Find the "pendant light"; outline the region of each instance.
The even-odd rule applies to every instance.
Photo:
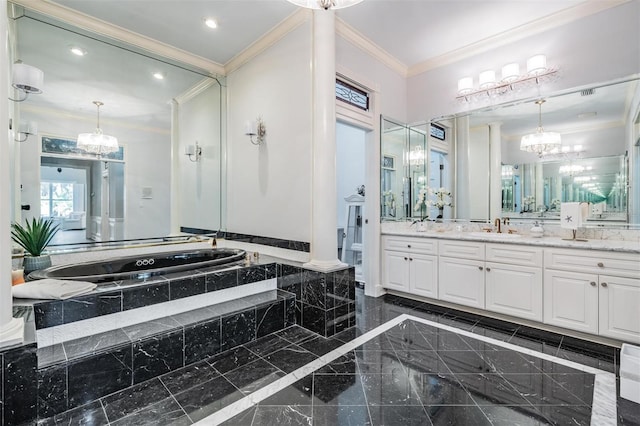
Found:
[[[312,9],[339,9],[348,7],[359,3],[364,0],[288,0],[289,2],[301,7]]]
[[[78,135],[77,142],[77,147],[89,153],[101,155],[116,152],[119,150],[117,138],[103,134],[103,133],[100,127],[100,107],[104,105],[104,103],[97,101],[93,101],[97,108],[97,127],[94,133],[82,133]]]
[[[561,145],[561,134],[554,132],[545,132],[542,126],[541,113],[541,109],[542,105],[545,101],[541,99],[535,102],[539,107],[539,124],[535,133],[524,135],[521,140],[520,150],[535,153],[541,156],[555,149],[559,149]]]

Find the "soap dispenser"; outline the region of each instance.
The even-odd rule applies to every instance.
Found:
[[[537,238],[543,237],[544,231],[544,229],[541,224],[540,225],[538,221],[535,221],[533,226],[530,230],[530,232],[532,237]]]

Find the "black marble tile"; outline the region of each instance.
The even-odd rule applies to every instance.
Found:
[[[291,298],[284,301],[285,305],[285,322],[283,326],[288,327],[296,324],[297,320],[296,311],[296,298]]]
[[[221,322],[219,318],[215,320],[201,323],[184,328],[184,350],[185,364],[190,364],[213,356],[219,353],[221,349]]]
[[[34,304],[34,309],[36,329],[39,329],[51,327],[63,324],[63,301],[53,301]]]
[[[484,360],[480,355],[480,354],[474,351],[437,351],[440,357],[452,373],[457,373],[476,374],[490,371],[490,370]]]
[[[268,279],[272,279],[277,278],[277,270],[276,263],[265,264],[265,278]]]
[[[62,413],[68,409],[67,398],[67,374],[66,365],[38,369],[38,381],[37,385],[38,393],[38,417],[43,418],[50,417],[56,414]]]
[[[173,300],[192,296],[205,293],[206,292],[205,275],[201,274],[180,278],[172,278],[169,283],[170,299]]]
[[[113,347],[128,345],[130,341],[127,335],[120,329],[117,329],[109,331],[85,337],[69,341],[63,343],[64,349],[68,360],[76,359],[88,355],[99,353]]]
[[[254,417],[257,409],[256,405],[249,408],[238,414],[226,421],[220,423],[220,426],[252,426]]]
[[[360,376],[351,374],[334,374],[332,375],[324,374],[314,375],[313,382],[314,405],[366,405],[367,403],[363,389],[363,384]]]
[[[238,285],[248,284],[265,280],[266,278],[266,268],[262,265],[255,265],[248,267],[242,268],[238,270]]]
[[[2,407],[4,412],[4,420],[5,424],[19,424],[32,421],[36,418],[37,412],[37,365],[36,344],[31,344],[26,346],[20,347],[3,352],[2,362],[3,390],[4,394]]]
[[[566,425],[587,426],[591,425],[591,407],[583,406],[550,405],[549,405],[544,405],[536,407],[546,421],[547,423],[555,425]]]
[[[363,426],[372,424],[367,406],[355,406],[342,405],[338,406],[313,406],[313,426],[355,425]]]
[[[123,311],[169,301],[169,282],[163,282],[138,287],[123,289]]]
[[[145,408],[165,398],[170,397],[170,393],[158,378],[142,383],[138,384],[102,398],[102,403],[105,411],[110,422],[120,419]]]
[[[171,396],[162,400],[152,405],[146,407],[128,416],[112,422],[109,424],[114,426],[137,425],[172,426],[192,425],[192,423],[180,406]]]
[[[253,341],[256,337],[256,312],[255,307],[238,313],[225,316],[222,317],[222,350],[224,351],[235,347],[239,345]]]
[[[199,362],[168,373],[159,377],[169,391],[173,394],[179,393],[219,376],[219,373],[205,361]]]
[[[202,308],[196,309],[190,311],[184,312],[170,316],[183,326],[193,325],[198,323],[205,322],[215,319],[219,318],[213,311],[210,307],[206,307]]]
[[[247,364],[259,358],[258,356],[244,347],[241,346],[222,353],[206,361],[213,367],[213,368],[221,374],[225,374],[237,368]]]
[[[313,381],[313,375],[308,375],[263,400],[258,404],[263,406],[272,405],[312,405]]]
[[[422,406],[399,405],[369,407],[370,417],[373,425],[390,425],[409,426],[430,425],[431,423],[427,414]],[[455,423],[455,425],[467,425],[464,423]],[[435,423],[439,426],[442,423]]]
[[[165,317],[147,321],[129,326],[122,329],[129,339],[133,342],[139,341],[153,336],[181,329],[181,325],[172,317]]]
[[[108,421],[101,404],[100,401],[95,401],[90,403],[65,412],[48,419],[42,424],[53,425],[67,425],[71,426],[80,425],[104,425],[108,424]]]
[[[70,362],[68,366],[68,399],[70,408],[79,406],[132,385],[132,365],[131,346],[122,347],[108,352]],[[99,370],[95,366],[100,366]]]
[[[68,299],[63,301],[63,318],[65,324],[73,322],[110,314],[122,311],[122,291],[111,292],[101,293]]]
[[[254,425],[312,425],[312,406],[288,405],[284,405],[282,406],[257,406],[254,418]]]
[[[266,305],[256,307],[256,337],[259,338],[280,330],[285,329],[285,316],[284,314],[285,300],[278,300],[277,302],[273,302]]]
[[[197,385],[185,391],[174,395],[176,400],[191,419],[192,421],[197,422],[243,397],[243,394],[239,391],[223,376],[219,376],[209,381]]]
[[[518,390],[514,390],[514,384],[516,377],[511,377],[511,381],[506,380],[502,375],[489,373],[487,374],[456,374],[455,377],[473,397],[477,405],[529,405],[528,400],[522,395],[530,395],[528,391],[523,392]],[[530,389],[529,383],[516,382],[519,388]]]
[[[38,362],[38,368],[43,368],[66,361],[66,356],[62,342],[54,345],[45,347],[38,348],[37,352]]]
[[[591,374],[583,373],[570,374],[565,373],[557,374],[551,374],[547,373],[544,378],[545,383],[548,377],[550,378],[561,386],[565,391],[578,398],[582,404],[588,405],[592,405],[594,388],[595,376]],[[638,408],[640,414],[640,405]]]
[[[324,366],[317,370],[314,374],[355,374],[359,372],[356,361],[356,356],[354,351],[347,352],[348,353],[337,358],[333,361]]]
[[[300,325],[301,325],[305,328],[323,336],[325,336],[326,330],[326,312],[324,309],[303,303],[302,304],[302,312]]]
[[[306,364],[313,361],[318,358],[317,356],[296,345],[291,345],[287,347],[277,351],[265,357],[265,359],[283,371],[289,373]]]
[[[289,341],[283,339],[275,334],[270,334],[272,335],[265,336],[253,342],[243,345],[252,352],[260,356],[265,356],[270,354],[291,344]]]
[[[361,374],[360,377],[366,396],[369,405],[421,405],[421,402],[415,390],[405,385],[410,380],[406,373],[398,372],[395,374]]]
[[[433,405],[424,408],[431,420],[432,424],[440,426],[456,426],[460,425],[471,426],[488,426],[493,424],[479,406],[465,406],[445,405],[441,406]],[[372,419],[376,418],[373,413],[377,413],[377,409],[371,412]],[[398,414],[402,419],[402,410],[398,410]],[[505,426],[514,424],[512,421],[504,424]]]
[[[248,395],[257,390],[267,385],[284,376],[283,372],[279,370],[271,364],[261,359],[258,359],[244,366],[225,374],[225,377],[245,395]]]
[[[224,289],[234,287],[238,285],[238,272],[237,268],[232,270],[208,273],[205,277],[206,292],[210,292]]]
[[[542,362],[540,358],[508,350],[502,350],[490,351],[484,351],[479,353],[486,363],[486,371],[494,373],[513,374],[535,374],[539,373],[539,369]]]
[[[335,349],[343,345],[342,341],[335,339],[320,336],[318,337],[301,343],[298,345],[312,353],[318,356],[322,356]]]
[[[640,425],[640,408],[638,404],[633,402],[629,400],[618,397],[617,400],[617,406],[618,424],[624,426],[630,425],[636,426]]]
[[[133,356],[133,383],[139,383],[152,378],[184,366],[183,337],[183,332],[180,330],[175,332],[162,335],[157,335],[132,344]]]
[[[303,278],[301,300],[302,302],[308,305],[323,309],[323,310],[327,308],[326,302],[327,284],[326,282],[327,274],[313,271],[303,271]]]
[[[539,411],[533,407],[521,406],[481,406],[480,408],[485,415],[490,421],[492,425],[510,425],[533,426],[540,426],[550,424],[545,418],[540,415]]]

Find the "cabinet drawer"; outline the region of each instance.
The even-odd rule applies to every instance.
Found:
[[[408,252],[420,254],[429,254],[433,255],[437,254],[437,241],[432,239],[420,238],[410,238],[388,237],[384,237],[384,249],[388,250]]]
[[[620,276],[634,278],[640,278],[640,256],[636,254],[581,250],[559,249],[547,249],[544,253],[544,264],[545,268],[582,272]]]
[[[543,251],[541,248],[518,245],[492,244],[486,244],[486,260],[489,261],[499,263],[505,263],[517,265],[537,267],[542,267]]]
[[[484,260],[485,243],[466,242],[449,240],[441,240],[439,243],[439,252],[441,256],[451,257],[455,257],[473,260]]]

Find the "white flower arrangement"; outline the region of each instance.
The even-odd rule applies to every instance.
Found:
[[[559,199],[553,199],[551,202],[551,207],[552,209],[556,209],[560,206],[561,202]]]
[[[441,187],[437,189],[430,189],[430,193],[435,196],[435,200],[429,200],[429,205],[434,206],[440,210],[446,206],[452,206],[450,199],[451,195],[450,191],[442,187]]]
[[[531,195],[529,196],[524,197],[523,201],[523,205],[527,207],[527,209],[530,205],[535,203],[535,197]]]
[[[428,187],[424,187],[419,190],[418,197],[418,199],[415,205],[414,210],[415,211],[420,211],[424,208],[427,208],[429,204],[428,196],[429,192],[429,188]]]
[[[387,207],[391,209],[395,208],[395,194],[390,190],[383,192],[384,203]]]

